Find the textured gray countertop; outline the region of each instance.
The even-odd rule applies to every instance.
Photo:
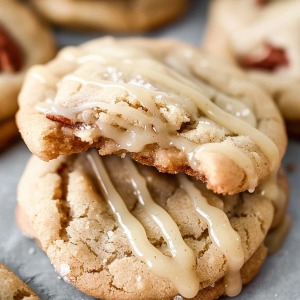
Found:
[[[17,203],[16,196],[17,185],[30,154],[23,142],[19,141],[0,155],[0,261],[6,265],[19,276],[44,300],[81,300],[94,299],[83,294],[61,279],[55,272],[45,253],[41,251],[34,241],[24,236],[16,226],[14,216],[14,211]],[[300,205],[299,201],[300,189],[300,141],[291,140],[284,160],[285,167],[290,163],[295,163],[296,169],[288,174],[291,188],[289,212],[293,219],[293,226],[282,249],[272,256],[267,258],[258,276],[249,284],[245,286],[241,294],[234,299],[241,300],[300,300]],[[146,35],[156,37],[165,36],[183,40],[196,45],[200,44],[203,35],[206,19],[207,1],[199,0],[193,4],[188,15],[179,22],[161,31]],[[97,34],[78,34],[62,31],[56,31],[57,40],[60,46],[75,45],[98,36]]]

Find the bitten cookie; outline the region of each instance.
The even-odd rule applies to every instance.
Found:
[[[25,283],[18,278],[15,274],[2,264],[0,262],[0,299],[3,300],[41,300]]]
[[[56,50],[52,36],[48,28],[43,25],[40,21],[28,8],[16,1],[12,0],[0,0],[1,9],[0,12],[0,100],[0,128],[5,128],[0,134],[0,150],[3,145],[7,145],[16,135],[16,127],[6,125],[11,123],[17,110],[17,96],[20,90],[26,70],[33,65],[46,62],[54,56]]]
[[[99,148],[100,155],[131,153],[133,159],[144,164],[155,166],[161,172],[175,173],[184,172],[208,183],[207,187],[218,193],[231,194],[254,188],[270,177],[275,177],[287,143],[284,125],[281,117],[271,98],[256,86],[248,82],[239,71],[204,54],[196,48],[183,43],[164,39],[130,39],[118,40],[111,38],[101,38],[77,47],[67,47],[49,64],[33,68],[28,74],[19,98],[20,108],[17,119],[20,132],[30,150],[40,158],[46,161],[53,159],[63,154],[75,153],[92,147]]]
[[[131,32],[141,32],[156,29],[172,22],[182,16],[187,9],[189,2],[188,0],[150,0],[116,0],[112,1],[104,0],[93,1],[71,0],[30,0],[39,13],[47,19],[57,25],[73,29],[84,30],[91,30],[128,33]]]
[[[300,2],[296,0],[258,1],[250,0],[246,1],[234,0],[214,0],[211,5],[209,21],[206,37],[204,43],[204,49],[227,59],[244,70],[251,79],[261,85],[272,97],[280,109],[287,122],[288,131],[295,134],[300,135],[300,51],[299,30],[298,30],[300,19]]]
[[[30,159],[19,185],[18,192],[19,207],[17,217],[17,221],[22,230],[34,237],[53,263],[57,272],[67,281],[88,295],[105,299],[148,299],[170,299],[179,294],[187,298],[207,300],[215,299],[224,294],[235,295],[241,290],[241,277],[243,283],[247,283],[255,276],[266,256],[266,249],[263,242],[272,222],[274,209],[272,202],[258,191],[253,194],[247,192],[230,196],[217,195],[206,189],[203,183],[189,179],[185,174],[171,175],[159,173],[155,168],[135,164],[128,156],[123,159],[114,155],[101,158],[94,149],[92,152],[62,157],[47,163],[34,156]],[[281,176],[278,181],[279,189],[285,194],[286,178]]]

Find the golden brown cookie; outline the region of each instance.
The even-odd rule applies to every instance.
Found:
[[[67,47],[49,64],[31,69],[27,76],[19,100],[18,125],[23,138],[31,151],[46,162],[61,155],[75,153],[92,147],[99,148],[100,155],[131,153],[134,159],[144,164],[155,166],[159,171],[171,173],[184,172],[206,182],[208,187],[218,193],[231,194],[254,188],[266,180],[271,174],[275,176],[286,147],[286,133],[281,116],[270,98],[256,86],[248,82],[238,70],[211,57],[202,53],[196,48],[183,43],[165,39],[125,39],[101,38],[77,47]]]
[[[230,61],[244,70],[251,79],[261,85],[272,97],[278,106],[288,124],[287,128],[289,132],[299,135],[300,131],[299,123],[300,119],[300,101],[299,97],[300,87],[300,44],[298,30],[298,25],[300,21],[300,2],[296,0],[289,0],[267,1],[260,2],[252,0],[247,1],[233,0],[214,0],[211,5],[209,22],[206,37],[204,43],[204,48],[209,51]]]
[[[0,262],[0,299],[3,300],[40,300],[40,298],[22,281],[15,274],[2,264]]]
[[[122,159],[116,156],[107,156],[101,159],[96,153],[89,152],[68,156],[64,156],[47,163],[34,156],[30,159],[19,185],[18,192],[19,207],[17,217],[17,221],[22,230],[35,237],[54,265],[57,272],[67,281],[88,295],[105,299],[171,299],[180,293],[188,293],[190,298],[210,300],[229,292],[224,286],[224,279],[230,288],[238,286],[239,273],[235,267],[244,265],[242,271],[242,283],[247,283],[255,276],[266,256],[266,249],[262,244],[272,222],[274,209],[272,202],[258,191],[252,194],[247,192],[230,196],[217,195],[206,189],[203,183],[193,180],[182,174],[176,176],[158,173],[156,169],[136,164],[128,157]],[[280,190],[286,183],[286,178],[280,175],[278,183]],[[208,219],[212,220],[208,227]]]
[[[20,90],[26,70],[33,65],[46,62],[54,56],[56,49],[52,36],[48,28],[43,25],[40,21],[28,8],[16,1],[12,0],[0,0],[1,9],[0,12],[0,99],[0,126],[4,126],[3,122],[7,122],[8,119],[12,119],[17,110],[17,96]],[[0,144],[5,144],[9,140],[8,131],[4,133],[0,133]],[[14,135],[13,133],[10,140],[13,140]]]
[[[90,0],[86,1],[78,0],[30,0],[39,13],[50,21],[57,25],[68,28],[80,30],[86,30],[103,31],[127,33],[132,32],[141,32],[156,29],[172,22],[182,16],[188,7],[189,0],[150,0],[116,0],[112,1],[106,0],[100,0],[96,1]]]

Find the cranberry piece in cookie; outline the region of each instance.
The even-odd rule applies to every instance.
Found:
[[[5,72],[10,71],[15,72],[20,71],[23,65],[23,58],[22,51],[14,40],[9,34],[9,33],[0,26],[0,71],[4,71]]]
[[[263,56],[247,55],[240,57],[239,62],[242,67],[247,68],[251,68],[264,69],[269,71],[273,71],[279,67],[286,66],[289,64],[288,58],[287,58],[285,50],[281,48],[277,48],[270,45],[269,45],[265,47],[265,52]]]

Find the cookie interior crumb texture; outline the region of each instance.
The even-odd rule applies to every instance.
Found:
[[[104,198],[92,168],[84,153],[77,155],[63,156],[48,163],[41,161],[36,157],[32,157],[22,177],[18,190],[19,211],[17,221],[22,230],[35,237],[41,247],[45,251],[60,275],[67,281],[85,293],[92,296],[107,299],[172,299],[179,293],[170,281],[152,272],[151,268],[135,255],[124,232]],[[158,173],[156,169],[136,164],[138,171],[146,179],[147,187],[154,201],[169,214],[178,227],[183,240],[195,255],[195,272],[200,284],[198,294],[195,299],[215,299],[226,292],[222,279],[228,271],[228,261],[218,246],[212,242],[207,225],[196,210],[185,190],[180,187],[176,176]],[[240,235],[245,264],[242,270],[242,282],[247,283],[255,276],[266,256],[266,249],[263,242],[272,222],[274,209],[272,201],[257,193],[251,194],[247,192],[230,196],[217,195],[206,189],[203,183],[194,180],[194,186],[198,189],[211,205],[225,212],[234,230]],[[149,215],[145,213],[131,182],[128,172],[118,156],[108,156],[103,159],[107,171],[118,193],[124,201],[128,210],[144,227],[148,241],[161,253],[167,257],[172,257],[171,251],[158,226]],[[278,183],[281,188],[286,184],[284,177],[280,177]]]
[[[41,300],[27,285],[10,270],[2,264],[0,262],[0,299],[3,300]]]
[[[152,165],[162,172],[175,173],[184,172],[208,183],[207,187],[217,193],[232,194],[254,188],[276,173],[280,161],[285,151],[287,141],[282,119],[271,99],[260,89],[247,81],[239,71],[204,54],[194,47],[179,42],[168,40],[134,39],[116,40],[112,38],[102,38],[85,44],[79,47],[70,47],[62,50],[55,60],[46,65],[33,68],[28,74],[19,98],[20,108],[17,118],[20,131],[26,143],[32,152],[45,161],[53,159],[60,155],[76,153],[92,147],[100,148],[100,155],[131,153],[134,160],[147,165]]]

